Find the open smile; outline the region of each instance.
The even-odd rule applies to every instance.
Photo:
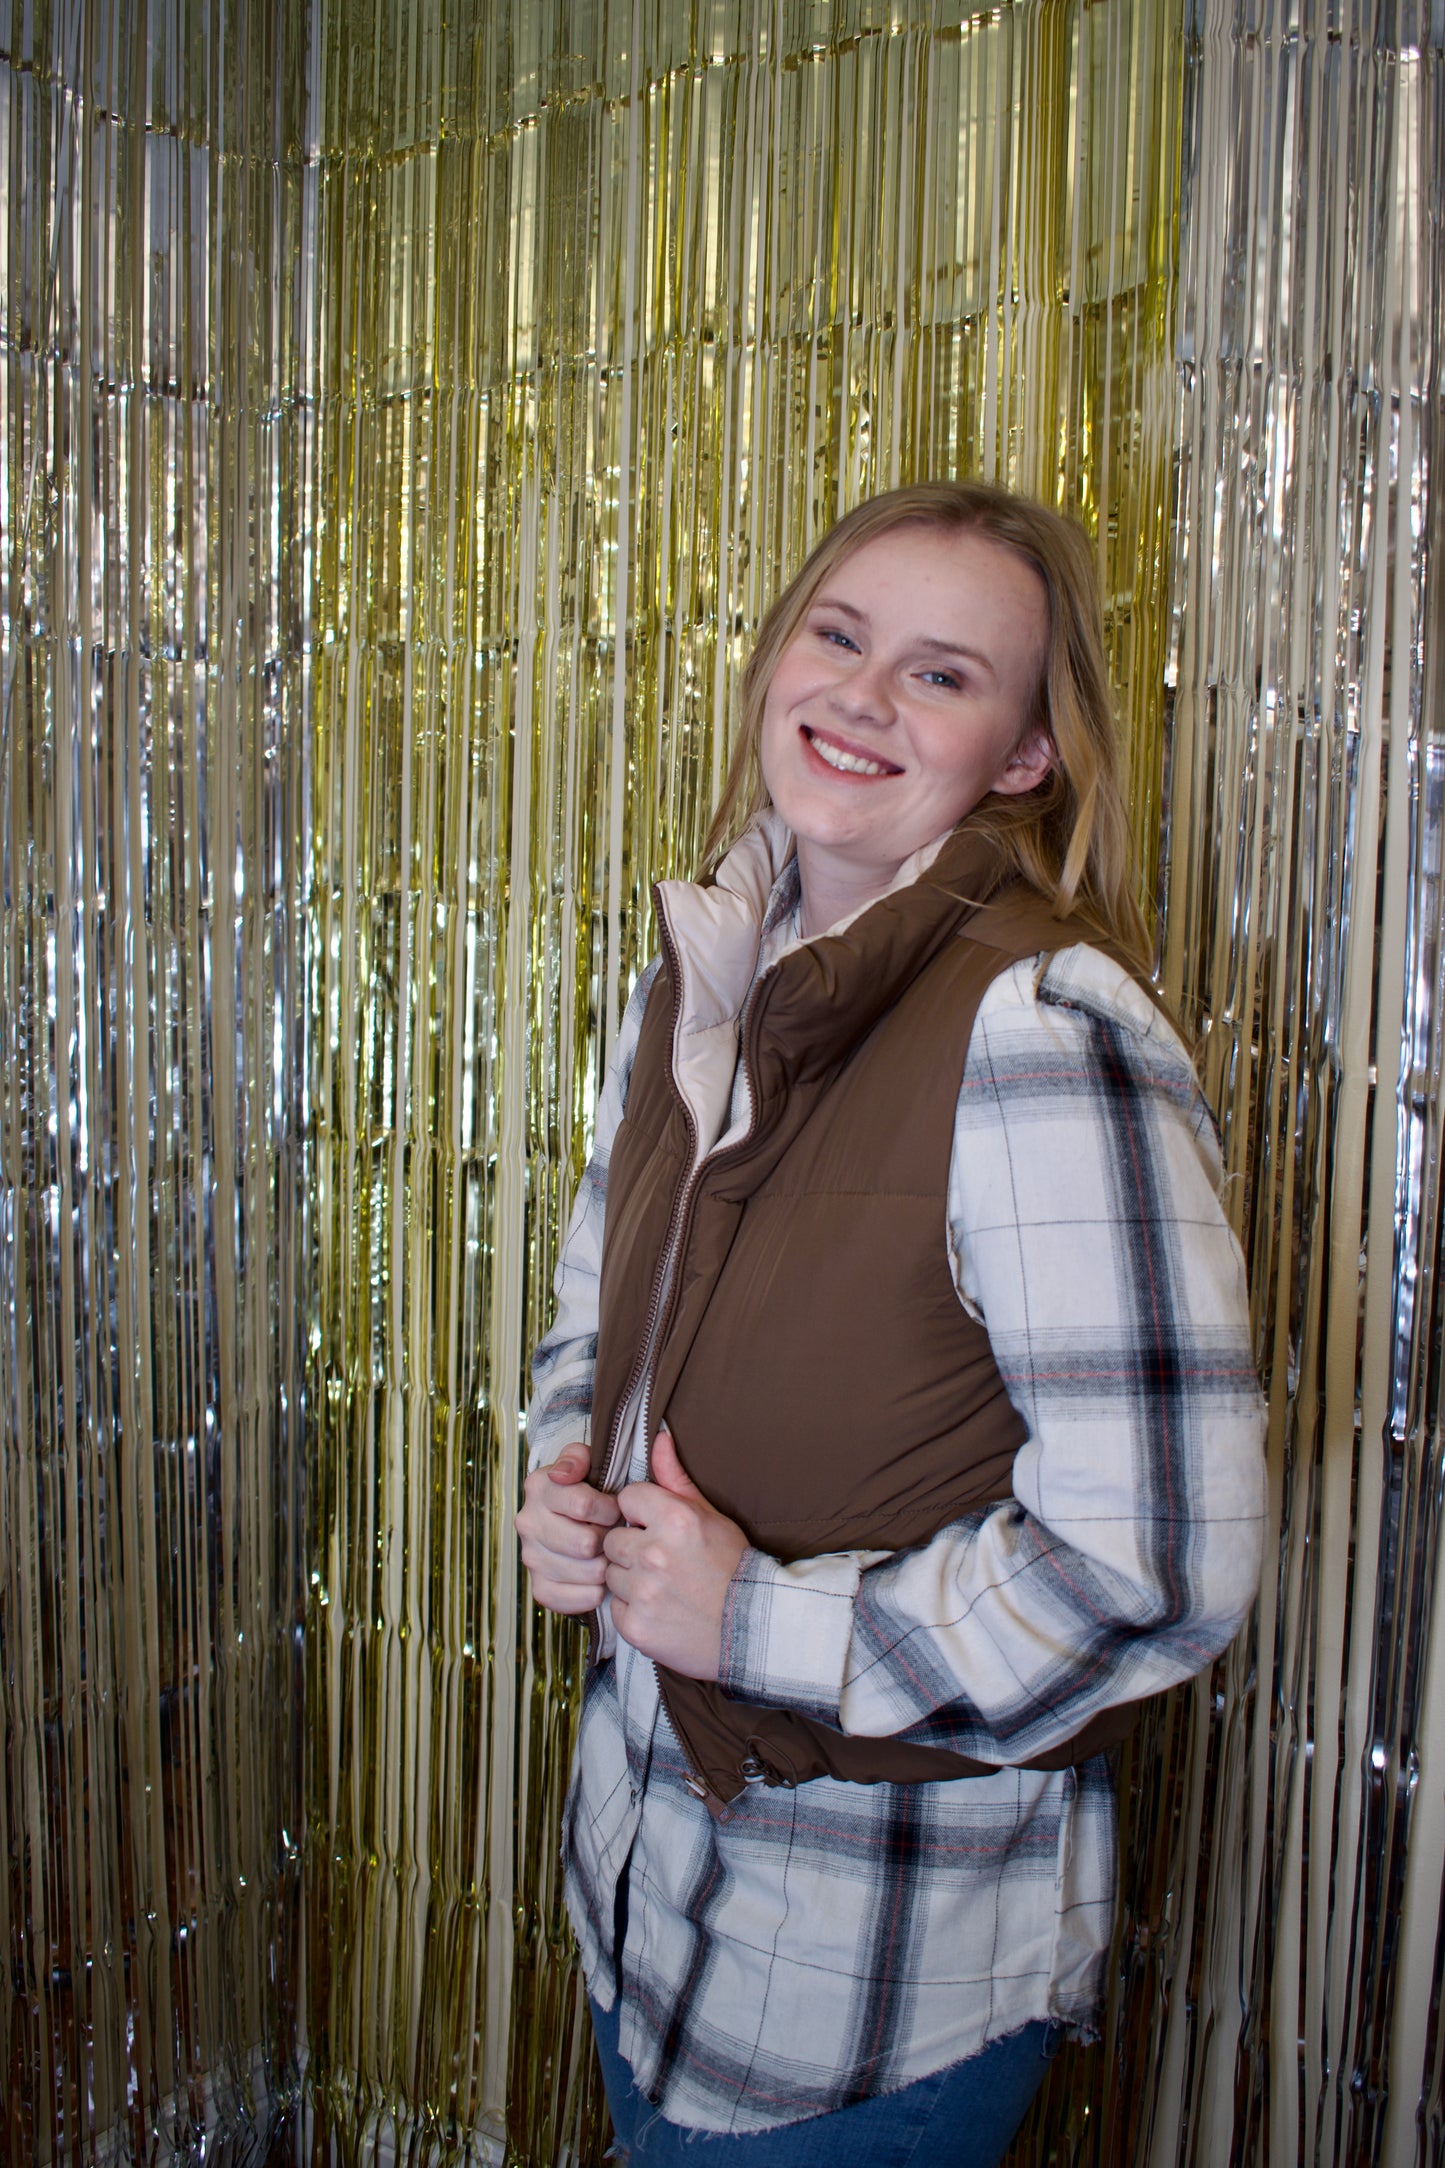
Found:
[[[843,741],[823,734],[810,726],[802,725],[801,731],[810,751],[833,772],[868,779],[895,776],[904,772],[896,764],[881,760]]]

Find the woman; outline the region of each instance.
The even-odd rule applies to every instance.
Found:
[[[754,2163],[990,2163],[1005,2149],[1059,2032],[1095,2026],[1113,1909],[1115,1825],[1107,1746],[1139,1699],[1205,1666],[1233,1635],[1256,1592],[1262,1520],[1261,1418],[1239,1254],[1218,1204],[1218,1148],[1184,1048],[1146,988],[1147,938],[1134,901],[1089,548],[1067,521],[989,486],[928,484],[864,504],[829,534],[767,617],[744,677],[740,738],[699,883],[660,885],[661,950],[630,1002],[557,1280],[558,1317],[537,1352],[521,1549],[539,1603],[594,1620],[593,1651],[566,1824],[567,1883],[620,2147],[636,2164],[705,2159]]]

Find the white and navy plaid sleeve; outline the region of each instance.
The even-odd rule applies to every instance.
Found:
[[[1102,1708],[1156,1691],[1204,1667],[1235,1633],[1257,1591],[1264,1512],[1262,1404],[1254,1367],[1241,1254],[1220,1205],[1218,1141],[1181,1042],[1124,973],[1098,952],[1081,946],[1005,972],[981,1004],[957,1108],[947,1236],[961,1298],[985,1323],[1004,1381],[1030,1432],[1014,1463],[1013,1498],[952,1525],[926,1545],[876,1562],[867,1554],[840,1554],[787,1565],[749,1551],[728,1594],[722,1684],[739,1698],[798,1708],[848,1732],[950,1746],[990,1762],[1019,1762],[1062,1742]]]
[[[614,1055],[598,1102],[594,1147],[580,1183],[554,1277],[557,1306],[552,1325],[537,1346],[532,1361],[533,1390],[527,1413],[528,1469],[551,1463],[568,1444],[589,1439],[598,1325],[600,1272],[608,1174],[612,1144],[623,1115],[645,1005],[661,959],[655,959],[639,977],[625,1010]]]

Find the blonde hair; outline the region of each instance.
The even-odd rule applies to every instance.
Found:
[[[1025,728],[1045,730],[1055,758],[1048,774],[1033,790],[1018,796],[989,793],[959,826],[995,838],[1004,869],[1027,880],[1062,918],[1076,918],[1082,929],[1107,941],[1148,974],[1153,945],[1138,903],[1130,827],[1118,780],[1119,756],[1096,576],[1089,542],[1077,524],[1026,498],[987,483],[919,483],[870,498],[831,528],[765,616],[742,677],[739,733],[703,852],[704,878],[769,800],[758,750],[764,706],[778,661],[829,575],[857,550],[895,528],[911,524],[980,535],[1021,556],[1038,573],[1046,593],[1048,626],[1045,659]]]

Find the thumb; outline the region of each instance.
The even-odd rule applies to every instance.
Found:
[[[702,1494],[686,1473],[681,1464],[670,1432],[665,1428],[658,1431],[652,1450],[649,1469],[650,1479],[657,1485],[672,1494],[683,1497],[701,1498]]]
[[[576,1441],[564,1448],[548,1466],[548,1473],[554,1483],[568,1485],[582,1482],[587,1476],[590,1466],[590,1451],[584,1443]]]

